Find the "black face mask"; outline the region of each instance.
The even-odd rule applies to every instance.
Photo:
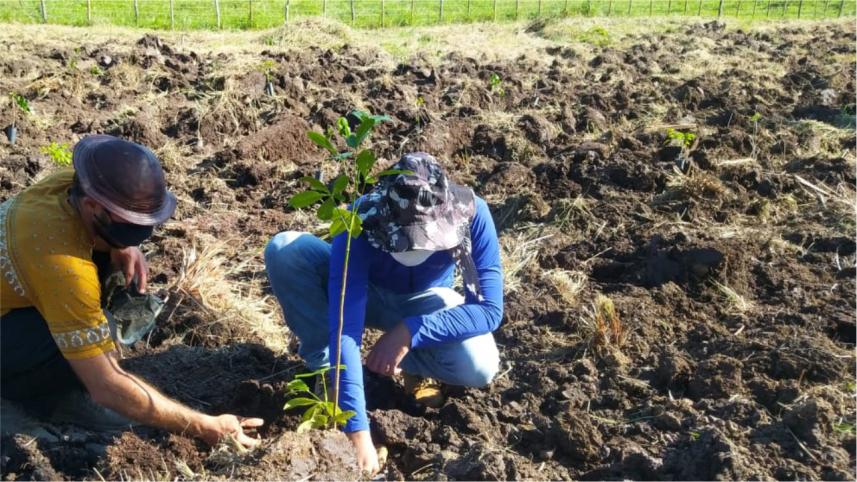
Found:
[[[144,226],[128,223],[119,222],[112,220],[105,210],[101,215],[94,216],[96,233],[114,249],[123,249],[132,246],[138,246],[152,235],[154,230],[154,226]]]

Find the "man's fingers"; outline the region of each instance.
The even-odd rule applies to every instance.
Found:
[[[248,418],[242,419],[240,421],[241,426],[245,428],[251,428],[260,427],[264,424],[264,420],[259,418]]]
[[[138,279],[137,285],[139,293],[145,293],[147,287],[148,275],[148,267],[143,260],[142,263],[136,266]]]
[[[242,432],[238,433],[236,438],[239,443],[246,447],[255,447],[262,443],[260,439],[251,438]]]

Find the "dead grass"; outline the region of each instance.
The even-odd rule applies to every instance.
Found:
[[[581,325],[584,331],[583,336],[596,351],[612,350],[620,351],[626,343],[628,335],[627,327],[621,320],[612,300],[608,297],[598,294],[592,304],[592,307],[582,319]]]
[[[512,234],[502,235],[499,240],[501,255],[501,263],[504,275],[504,290],[507,294],[515,291],[522,286],[522,274],[533,267],[539,253],[541,242],[553,235],[542,235],[542,230],[537,226],[531,226]]]
[[[713,199],[726,195],[727,191],[719,179],[706,171],[704,171],[691,165],[687,173],[683,173],[675,166],[673,172],[667,176],[667,187],[664,193],[657,196],[653,199],[652,204],[656,206],[666,204],[675,201],[680,201],[690,199]]]
[[[550,284],[563,301],[570,307],[578,304],[580,296],[587,284],[588,278],[584,273],[576,271],[571,271],[560,269],[549,270],[544,272],[544,277]]]

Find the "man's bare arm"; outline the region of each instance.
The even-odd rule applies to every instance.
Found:
[[[82,360],[69,360],[71,365],[89,392],[95,402],[143,424],[202,438],[211,444],[217,443],[221,437],[232,433],[240,443],[248,446],[257,444],[258,440],[248,437],[241,428],[259,427],[264,422],[259,419],[244,419],[232,415],[210,416],[195,411],[166,397],[156,389],[139,378],[124,371],[118,364],[115,353],[111,352]]]

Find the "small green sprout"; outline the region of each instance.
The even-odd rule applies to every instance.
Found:
[[[489,79],[489,87],[492,92],[498,92],[501,96],[505,95],[505,91],[502,85],[502,81],[498,74],[492,72]]]
[[[97,65],[92,65],[90,68],[90,72],[93,76],[100,77],[104,75],[104,73],[102,69]]]
[[[675,130],[671,128],[667,128],[667,139],[664,143],[665,145],[669,143],[674,140],[680,140],[685,147],[690,147],[696,139],[696,134],[692,132],[680,132]]]

